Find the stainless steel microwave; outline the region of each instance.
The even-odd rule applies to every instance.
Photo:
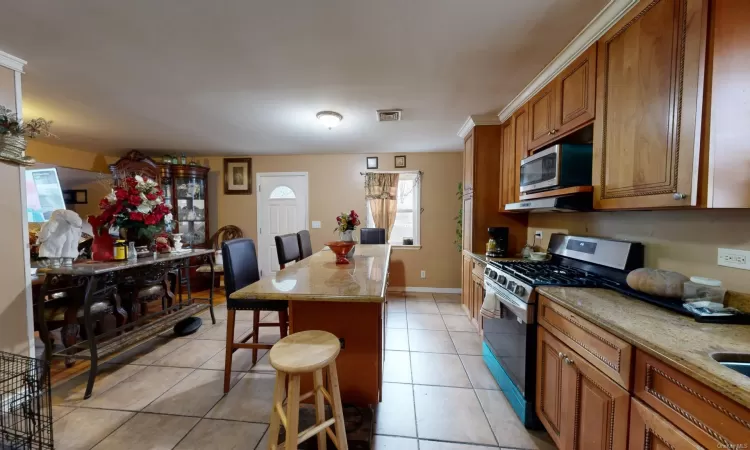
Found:
[[[520,193],[527,193],[573,186],[592,185],[592,144],[559,144],[543,150],[521,161],[520,176]]]

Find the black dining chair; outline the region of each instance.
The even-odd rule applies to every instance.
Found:
[[[275,241],[279,265],[282,271],[289,262],[298,261],[300,260],[300,246],[299,246],[296,233],[292,233],[288,234],[275,236]]]
[[[311,241],[310,234],[308,230],[302,230],[297,233],[297,238],[300,255],[300,259],[304,259],[312,255],[313,253]]]
[[[386,244],[386,236],[385,229],[381,228],[361,228],[360,233],[360,244]]]
[[[255,243],[252,239],[244,238],[222,242],[222,255],[224,271],[227,308],[227,328],[224,385],[224,392],[228,393],[230,380],[233,354],[236,349],[252,349],[252,363],[256,364],[258,349],[270,349],[272,344],[258,344],[260,327],[274,327],[278,325],[282,339],[287,335],[288,317],[288,301],[245,299],[233,299],[229,296],[236,291],[256,282],[260,279]],[[236,310],[248,310],[253,311],[253,326],[249,333],[235,340],[234,336],[236,315]],[[278,312],[278,322],[272,323],[260,323],[260,311],[273,311]],[[251,338],[253,343],[248,342]]]

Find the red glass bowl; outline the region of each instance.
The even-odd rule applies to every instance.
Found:
[[[332,241],[325,244],[335,253],[336,257],[336,264],[349,264],[350,262],[346,257],[347,253],[355,246],[356,242],[352,241]]]

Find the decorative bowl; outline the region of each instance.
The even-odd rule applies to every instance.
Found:
[[[325,244],[335,253],[336,257],[336,264],[349,264],[350,262],[346,256],[349,251],[355,246],[356,242],[354,241],[332,241]]]
[[[550,255],[546,252],[531,252],[530,255],[530,259],[533,261],[545,261],[549,259]]]

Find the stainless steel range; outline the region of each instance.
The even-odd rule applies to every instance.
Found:
[[[527,428],[540,426],[534,411],[536,369],[536,286],[622,287],[628,271],[643,266],[643,246],[637,243],[553,234],[550,241],[549,251],[553,257],[547,262],[512,261],[508,262],[490,262],[485,269],[484,283],[486,292],[495,294],[500,306],[500,318],[484,318],[483,325],[484,334],[483,353],[484,360],[512,406]]]

